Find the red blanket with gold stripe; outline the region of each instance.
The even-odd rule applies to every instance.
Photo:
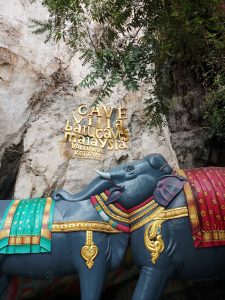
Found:
[[[186,197],[192,229],[193,238],[195,247],[208,247],[225,245],[225,168],[213,167],[209,167],[207,168],[203,168],[182,170],[178,170],[178,174],[184,176],[188,179],[184,186],[184,190]]]

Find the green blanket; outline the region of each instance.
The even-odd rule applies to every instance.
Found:
[[[0,254],[38,253],[49,252],[51,251],[51,233],[54,210],[54,201],[50,198],[38,198],[18,200],[12,200],[5,212],[0,227]]]

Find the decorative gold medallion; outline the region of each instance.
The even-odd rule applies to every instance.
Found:
[[[155,220],[146,228],[144,236],[144,243],[146,248],[150,251],[151,255],[151,260],[153,264],[155,264],[160,254],[164,249],[164,243],[162,239],[161,230],[161,224],[165,221],[163,220]]]
[[[93,239],[93,232],[91,231],[86,231],[86,242],[84,246],[82,247],[81,251],[81,255],[86,262],[87,267],[90,269],[92,268],[94,264],[94,260],[98,254],[98,247],[94,244]]]

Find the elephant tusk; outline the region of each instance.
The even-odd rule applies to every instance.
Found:
[[[112,179],[111,178],[111,176],[109,172],[104,172],[96,170],[95,170],[98,175],[102,178],[108,180]]]

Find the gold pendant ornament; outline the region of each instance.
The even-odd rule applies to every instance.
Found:
[[[82,247],[81,251],[81,255],[86,262],[87,267],[90,269],[92,268],[94,264],[94,260],[98,254],[98,247],[94,244],[93,239],[93,232],[91,231],[86,231],[86,242],[84,246]]]

